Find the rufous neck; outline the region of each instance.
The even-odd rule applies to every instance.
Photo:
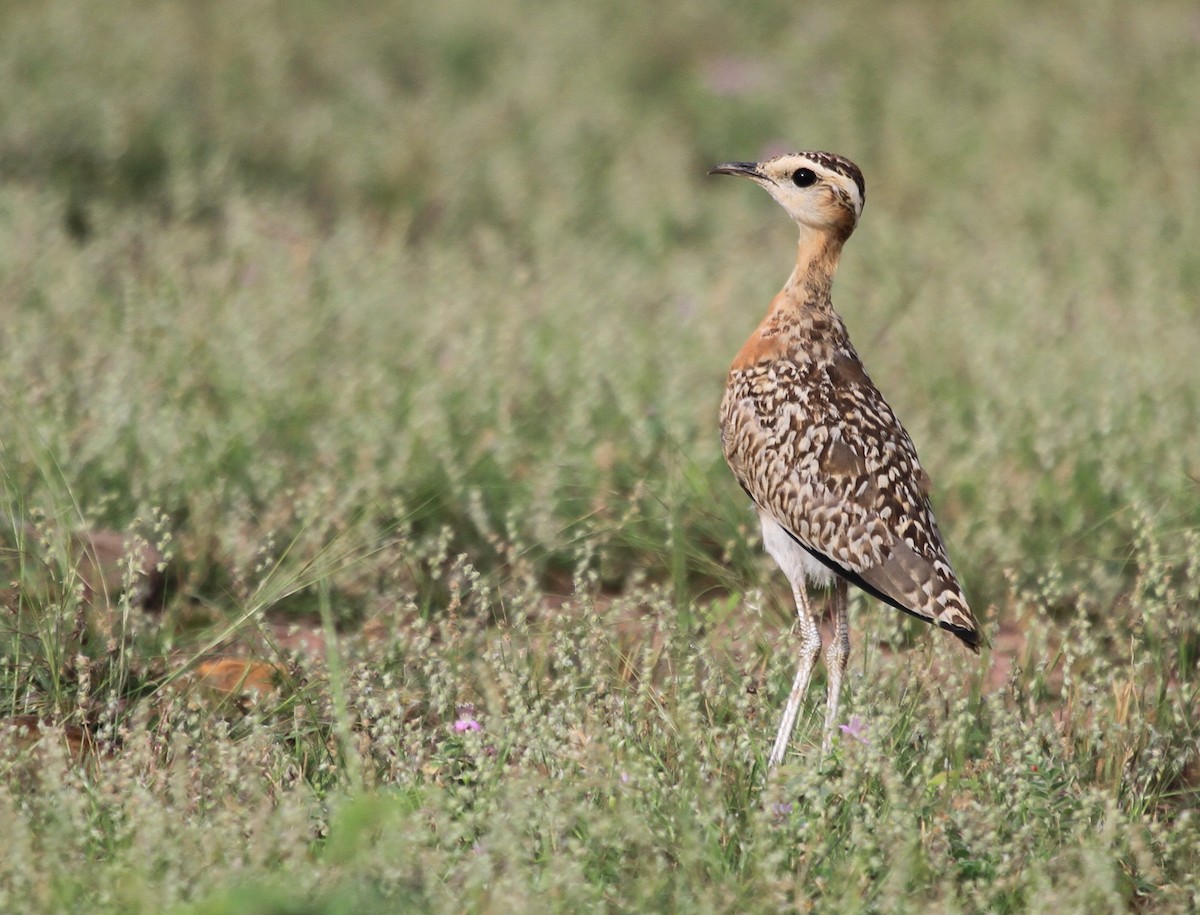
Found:
[[[844,239],[827,230],[815,229],[802,224],[795,266],[779,298],[787,299],[793,306],[830,308],[830,287],[840,259]]]

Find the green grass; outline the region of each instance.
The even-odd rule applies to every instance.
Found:
[[[1200,98],[1200,25],[1190,3],[865,3],[466,4],[51,3],[0,6],[0,719],[44,721],[44,741],[0,738],[0,910],[175,913],[465,911],[1191,911],[1199,904],[1200,418],[1200,183],[1194,125]],[[846,738],[818,765],[819,714],[803,715],[789,762],[767,787],[762,767],[793,669],[789,597],[720,454],[715,415],[727,364],[787,275],[794,230],[765,194],[705,177],[709,165],[782,148],[826,148],[852,157],[867,174],[868,202],[833,291],[861,355],[918,444],[954,561],[995,648],[978,659],[874,602],[855,599],[846,713],[866,721],[868,744]],[[153,614],[118,594],[90,603],[71,559],[70,532],[103,526],[134,533],[165,552],[172,584]],[[213,702],[193,680],[204,659],[243,651],[280,665],[281,688],[255,702]],[[287,620],[324,639],[327,651],[294,654],[278,643]],[[73,754],[57,735],[81,733],[95,746]]]

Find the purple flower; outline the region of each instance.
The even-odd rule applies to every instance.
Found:
[[[772,804],[771,811],[775,816],[780,817],[786,816],[791,814],[793,810],[793,803],[784,801]]]
[[[464,717],[455,721],[454,725],[454,729],[457,733],[461,733],[469,731],[482,731],[482,726],[474,717]]]
[[[864,736],[866,731],[866,724],[859,716],[853,715],[849,722],[838,726],[842,733],[853,738],[863,744],[869,743],[869,739]]]

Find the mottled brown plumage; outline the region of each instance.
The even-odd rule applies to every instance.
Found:
[[[952,632],[976,651],[980,632],[951,567],[929,501],[929,477],[920,464],[911,439],[868,376],[830,299],[830,289],[842,248],[857,224],[866,194],[862,174],[852,162],[828,153],[807,152],[782,156],[760,163],[728,163],[710,172],[747,176],[765,188],[790,214],[801,230],[795,270],[732,364],[721,409],[721,437],[728,465],[759,511],[766,547],[792,583],[802,634],[800,667],[770,759],[771,766],[781,761],[821,643],[820,630],[807,602],[806,582],[834,585],[835,640],[825,648],[830,677],[824,745],[827,749],[849,645],[845,582],[851,582],[891,605]]]

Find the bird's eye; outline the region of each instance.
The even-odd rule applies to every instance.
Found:
[[[815,183],[817,179],[815,172],[808,168],[804,167],[798,169],[793,173],[792,178],[794,184],[799,187],[808,187]]]

